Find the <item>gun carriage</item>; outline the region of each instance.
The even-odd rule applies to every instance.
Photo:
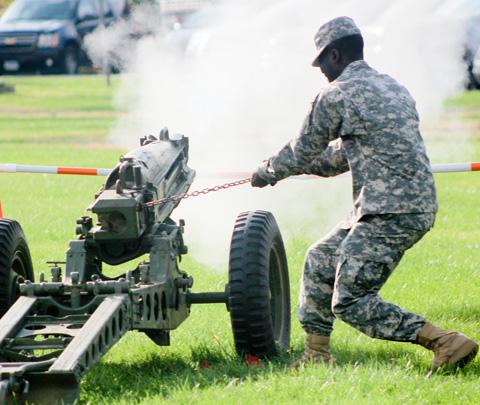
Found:
[[[185,194],[194,180],[195,172],[188,167],[188,138],[181,136],[171,140],[167,130],[162,130],[158,139],[152,136],[141,138],[141,146],[122,157],[88,209],[98,217],[95,225],[91,216],[84,216],[77,220],[76,239],[69,241],[65,262],[51,262],[51,278],[48,282],[43,272],[34,283],[34,272],[25,236],[18,222],[8,219],[0,219],[0,346],[0,403],[16,402],[43,403],[71,403],[77,400],[79,393],[79,381],[126,332],[135,329],[143,332],[159,346],[170,345],[170,331],[178,327],[189,315],[193,304],[224,303],[230,314],[235,347],[240,357],[249,354],[268,358],[290,345],[290,303],[287,261],[281,236],[273,214],[263,211],[242,212],[237,218],[231,240],[228,283],[222,292],[192,292],[193,280],[180,266],[181,259],[188,251],[183,239],[184,220],[176,222],[169,216],[181,200],[170,197]],[[125,273],[108,278],[101,269],[104,263],[114,266],[137,259],[145,255],[149,258]]]

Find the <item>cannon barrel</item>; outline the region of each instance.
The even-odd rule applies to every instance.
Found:
[[[159,140],[152,136],[141,139],[141,146],[121,157],[120,161],[111,173],[89,209],[98,216],[98,222],[96,226],[79,227],[77,232],[92,245],[96,246],[97,254],[100,259],[110,264],[118,264],[135,258],[147,252],[150,247],[148,235],[155,233],[154,228],[165,222],[180,201],[171,201],[165,204],[149,207],[145,203],[187,192],[194,179],[195,171],[187,167],[188,157],[188,138],[179,135],[174,139],[170,138],[167,129],[161,131]]]

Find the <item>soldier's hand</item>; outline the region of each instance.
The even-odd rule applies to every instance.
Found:
[[[252,175],[251,179],[251,183],[253,187],[258,187],[262,188],[270,184],[272,186],[276,184],[276,181],[274,173],[272,169],[269,165],[269,160],[265,160],[257,169]]]
[[[254,172],[251,177],[251,184],[253,187],[257,187],[262,188],[268,185],[269,184],[266,180],[262,179],[258,173],[259,172]]]

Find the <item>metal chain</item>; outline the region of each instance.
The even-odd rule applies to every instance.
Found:
[[[223,185],[217,185],[212,187],[208,187],[201,190],[194,191],[190,193],[184,193],[172,196],[157,200],[151,201],[145,204],[149,207],[158,205],[162,205],[169,202],[174,201],[174,202],[189,198],[190,197],[195,197],[206,194],[230,188],[236,186],[248,183],[251,181],[251,178],[246,178],[237,181],[221,184]]]

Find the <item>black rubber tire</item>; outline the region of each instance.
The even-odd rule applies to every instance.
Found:
[[[16,221],[8,219],[0,219],[0,318],[8,310],[18,297],[19,293],[18,288],[19,276],[26,280],[34,281],[34,273],[30,254],[26,239],[20,224]]]
[[[227,289],[228,299],[228,306],[230,313],[235,347],[238,354],[244,356],[248,354],[260,357],[271,357],[277,354],[278,349],[283,350],[288,348],[290,343],[290,292],[287,260],[281,235],[274,217],[270,212],[260,211],[252,211],[238,214],[231,240],[229,266],[229,281]]]

